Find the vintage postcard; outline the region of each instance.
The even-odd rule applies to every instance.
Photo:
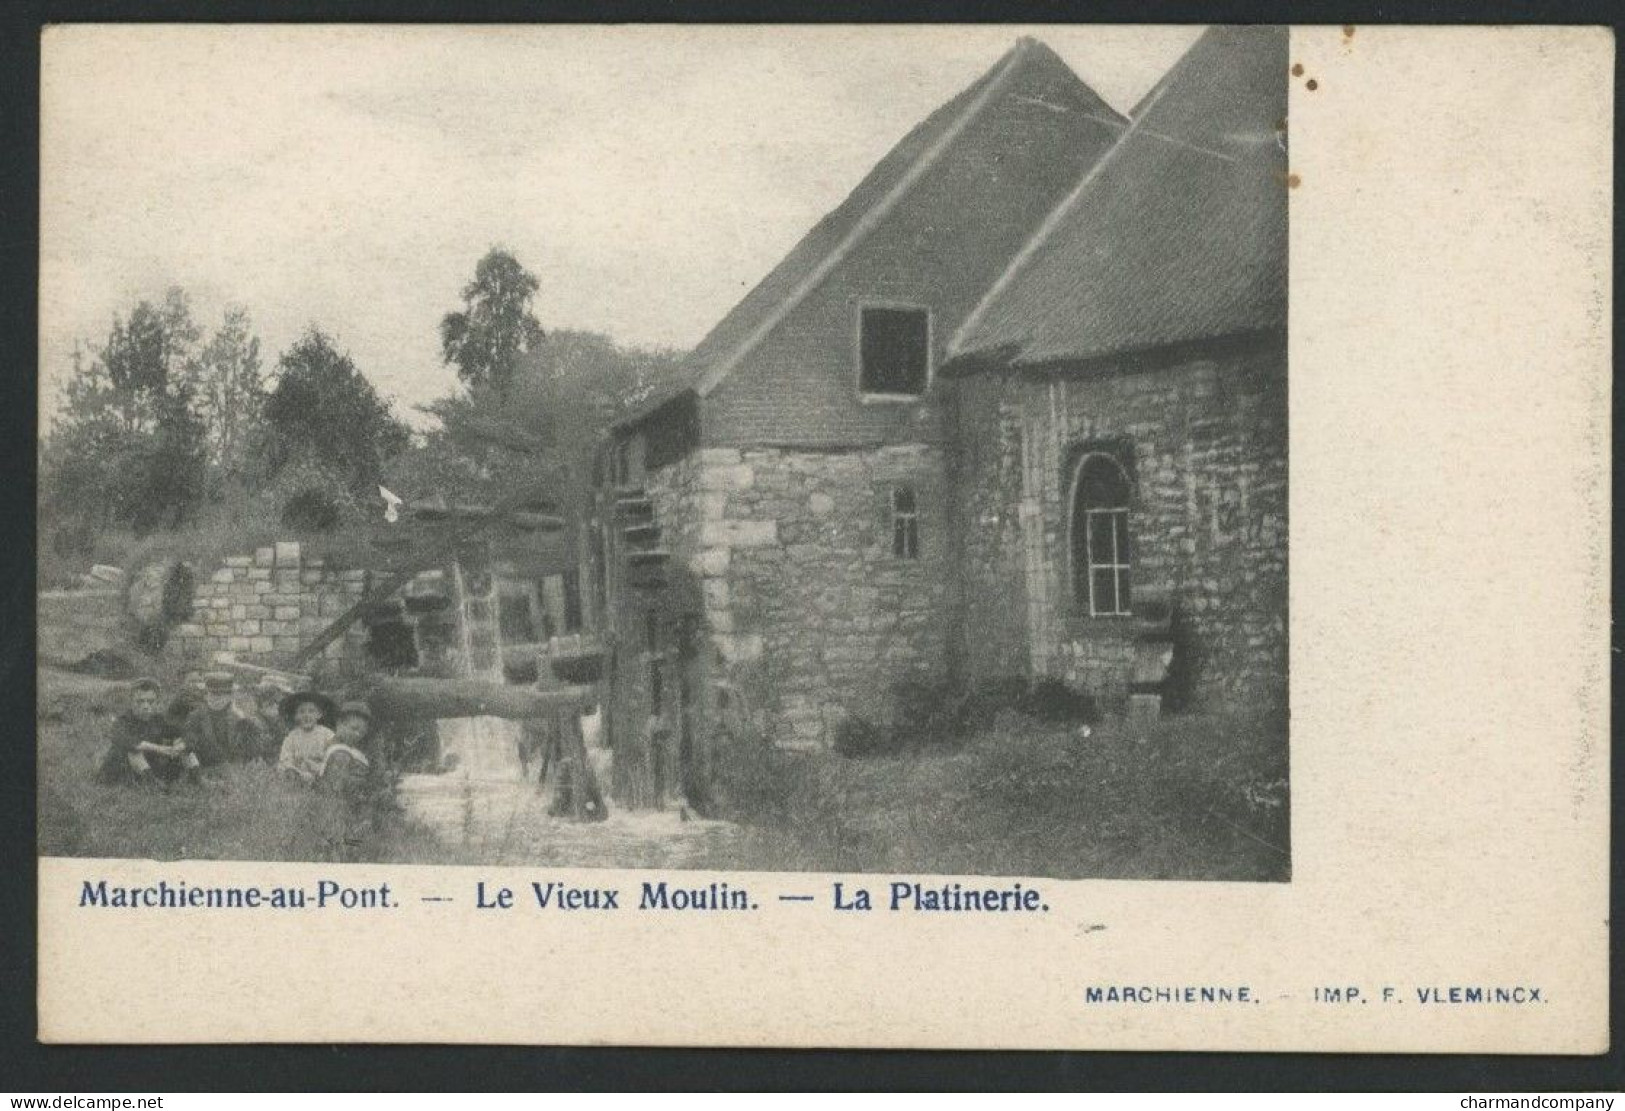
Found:
[[[50,1042],[304,1041],[1598,1053],[1607,1049],[1613,36],[1602,29],[1213,26],[72,26],[43,33],[38,666],[40,1038]]]

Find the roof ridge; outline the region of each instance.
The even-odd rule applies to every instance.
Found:
[[[960,344],[980,322],[987,309],[1026,265],[1044,242],[1048,239],[1092,183],[1126,146],[1170,85],[1171,78],[1182,69],[1198,45],[1211,33],[1211,29],[1197,39],[1164,74],[1135,108],[1127,124],[1109,148],[1095,161],[1073,189],[1056,205],[962,321],[948,343],[946,353],[950,358],[961,353]]]
[[[993,75],[967,104],[959,114],[917,158],[877,203],[861,215],[844,237],[824,257],[729,354],[715,362],[702,373],[694,387],[699,396],[707,395],[821,283],[859,242],[885,218],[995,96],[1022,59],[1042,44],[1030,36],[1022,36],[997,64]]]

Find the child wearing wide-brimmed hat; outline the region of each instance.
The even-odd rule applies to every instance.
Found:
[[[278,763],[279,769],[305,783],[312,783],[321,775],[328,748],[336,734],[323,722],[333,720],[334,704],[332,699],[318,692],[302,691],[288,695],[282,702],[282,716],[293,719],[293,727],[283,740]]]

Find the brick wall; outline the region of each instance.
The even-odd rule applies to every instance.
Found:
[[[289,657],[359,599],[366,589],[367,571],[331,568],[320,558],[303,558],[299,543],[287,542],[256,549],[253,553],[230,557],[197,584],[190,619],[176,627],[171,641],[188,661],[201,664],[250,663],[267,667],[286,663]],[[361,661],[366,638],[365,628],[358,623],[325,652],[328,659]]]
[[[1068,524],[1073,473],[1081,451],[1099,445],[1126,453],[1133,477],[1130,522],[1136,595],[1164,593],[1174,602],[1183,681],[1199,704],[1238,706],[1285,700],[1287,632],[1287,468],[1284,346],[1270,338],[1128,366],[1093,368],[1089,375],[1023,379],[978,376],[956,384],[956,518],[965,538],[960,564],[965,593],[961,608],[961,656],[972,679],[1004,674],[1013,641],[1021,637],[1032,673],[1058,677],[1118,703],[1126,690],[1135,626],[1131,620],[1082,616],[1069,579]]]
[[[1035,59],[1021,67],[879,223],[860,237],[835,268],[774,327],[705,402],[701,413],[705,443],[741,447],[765,443],[838,448],[864,444],[937,442],[943,433],[934,394],[922,403],[864,402],[857,390],[857,313],[862,303],[903,304],[931,309],[933,350],[939,360],[955,330],[1049,212],[1120,133],[1064,65]],[[865,194],[865,211],[879,201]]]

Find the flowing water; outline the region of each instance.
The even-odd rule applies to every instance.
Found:
[[[457,754],[452,769],[438,774],[408,774],[400,780],[399,796],[408,814],[448,844],[465,851],[470,859],[481,863],[640,868],[730,868],[737,855],[739,828],[728,822],[687,818],[678,810],[626,812],[611,804],[609,818],[599,822],[579,823],[548,815],[551,791],[526,777],[519,755],[519,725],[500,718],[449,719],[438,723],[443,755]]]

